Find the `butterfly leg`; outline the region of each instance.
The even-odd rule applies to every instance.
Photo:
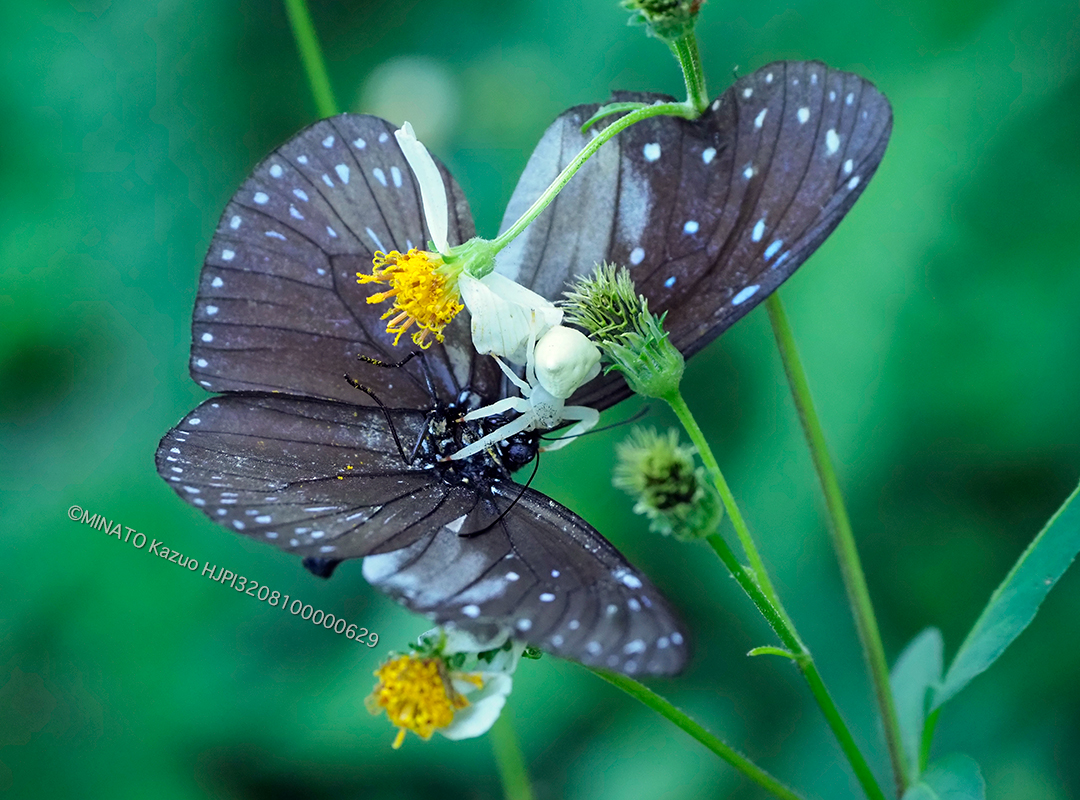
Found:
[[[567,406],[562,409],[562,420],[579,420],[576,424],[570,427],[566,432],[550,443],[540,448],[542,452],[554,451],[567,445],[575,438],[583,434],[595,426],[599,419],[599,412],[592,408],[584,406]]]

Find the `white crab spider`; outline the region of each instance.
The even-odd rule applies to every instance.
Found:
[[[530,336],[526,365],[526,382],[517,376],[497,355],[492,355],[506,376],[520,389],[523,397],[508,397],[466,414],[462,420],[469,421],[497,415],[513,410],[519,413],[518,417],[450,456],[452,460],[464,459],[514,435],[525,431],[554,428],[564,421],[577,421],[564,435],[542,449],[549,451],[559,449],[594,426],[599,418],[599,411],[585,406],[566,406],[565,401],[580,386],[597,376],[600,370],[600,352],[582,333],[558,324],[550,329],[538,340]]]
[[[556,450],[568,444],[572,439],[596,425],[600,412],[584,406],[565,406],[565,401],[582,385],[599,374],[600,351],[582,333],[561,325],[562,311],[545,298],[494,271],[478,279],[464,272],[457,278],[462,300],[471,313],[473,344],[479,353],[493,355],[505,375],[522,391],[522,397],[506,398],[466,414],[463,420],[475,420],[516,410],[520,416],[450,456],[454,460],[464,459],[518,433],[531,430],[551,429],[566,421],[576,422],[562,437],[543,449]],[[394,134],[420,186],[422,205],[433,243],[440,252],[447,252],[448,211],[445,187],[435,163],[407,122]],[[527,381],[523,381],[503,362],[500,356],[518,364],[525,362]]]

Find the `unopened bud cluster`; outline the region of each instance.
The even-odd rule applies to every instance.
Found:
[[[693,29],[703,0],[623,0],[622,6],[631,12],[630,24],[646,25],[651,34],[663,40],[671,40],[678,39],[690,33]]]
[[[678,390],[684,368],[684,357],[670,342],[662,324],[664,320],[649,312],[647,300],[638,294],[628,271],[613,265],[603,265],[590,277],[580,277],[566,296],[564,307],[567,321],[583,328],[603,353],[609,369],[616,369],[623,374],[632,391],[647,397],[665,398]]]
[[[677,431],[671,430],[664,436],[652,429],[635,428],[629,438],[616,447],[618,460],[613,477],[613,484],[636,499],[634,512],[648,517],[650,530],[685,541],[701,538],[715,532],[722,517],[722,506],[715,490],[707,480],[703,468],[695,466],[693,447],[679,444]]]

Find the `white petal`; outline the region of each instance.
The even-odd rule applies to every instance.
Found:
[[[466,682],[455,681],[455,689],[460,684],[462,688],[469,687],[474,690],[471,694],[460,690],[470,702],[469,706],[456,712],[450,725],[438,731],[451,741],[477,737],[487,732],[498,717],[512,688],[512,679],[506,674],[486,674],[483,688],[478,688]]]
[[[460,653],[477,653],[499,648],[506,642],[508,631],[499,631],[489,638],[482,639],[469,632],[458,628],[449,630],[444,630],[445,642],[441,652],[445,655],[452,655]],[[421,641],[430,634],[438,634],[439,628],[420,636]]]
[[[536,377],[541,386],[555,398],[567,399],[585,382],[595,377],[599,373],[600,351],[585,335],[576,330],[559,325],[550,329],[537,343],[534,352]]]
[[[524,364],[530,336],[541,337],[551,328],[561,323],[562,311],[554,306],[551,302],[500,274],[492,272],[480,280],[463,273],[458,280],[463,303],[469,310],[472,320],[472,333],[475,349],[482,354],[495,354],[517,364]]]
[[[407,161],[419,184],[426,222],[436,249],[441,253],[446,253],[449,249],[447,237],[448,229],[448,207],[446,190],[439,170],[426,148],[418,141],[410,122],[405,122],[400,130],[395,131],[395,137]]]

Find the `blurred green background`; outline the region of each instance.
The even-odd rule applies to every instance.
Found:
[[[500,792],[488,740],[408,742],[392,752],[394,729],[362,708],[379,660],[427,627],[364,584],[357,563],[322,583],[289,556],[229,534],[180,501],[153,469],[157,439],[206,395],[187,376],[191,313],[202,259],[220,210],[255,162],[316,116],[286,17],[278,2],[39,0],[6,6],[0,33],[0,484],[4,545],[0,584],[0,789],[14,797],[497,798]],[[868,77],[892,99],[897,123],[880,172],[842,226],[783,290],[846,492],[890,661],[923,626],[940,625],[951,656],[995,585],[1080,475],[1080,6],[1048,0],[903,0],[710,3],[698,29],[712,91],[776,58],[817,58]],[[675,63],[609,0],[312,2],[340,104],[415,124],[422,139],[448,163],[469,196],[481,234],[493,235],[516,179],[543,128],[566,106],[603,100],[612,89],[683,91]],[[817,799],[860,796],[816,708],[788,662],[744,657],[772,637],[707,551],[648,536],[606,471],[617,429],[546,457],[536,485],[592,521],[671,596],[696,634],[696,655],[684,677],[650,684],[777,775]],[[692,361],[684,384],[802,631],[878,774],[886,776],[884,749],[811,470],[763,310],[756,311]],[[509,706],[540,798],[745,798],[762,796],[695,742],[576,665],[547,657],[519,669]],[[992,798],[1044,800],[1080,796],[1080,576],[1068,573],[1031,627],[991,670],[944,710],[934,753],[965,751],[981,762]],[[379,632],[374,650],[346,640],[67,519],[72,503],[136,529],[201,562],[221,565]],[[631,401],[604,416],[614,422],[637,410]],[[654,406],[652,424],[672,421]]]

